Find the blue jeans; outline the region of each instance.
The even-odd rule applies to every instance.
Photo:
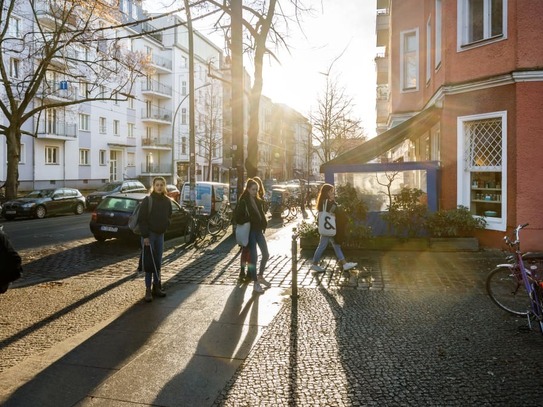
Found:
[[[257,258],[258,260],[257,243],[261,253],[261,258],[259,270],[259,274],[263,274],[266,265],[269,258],[269,254],[266,240],[262,230],[251,229],[249,236],[248,248],[250,253],[250,257],[248,267],[248,274],[252,279],[253,281],[257,281],[256,264]]]
[[[160,283],[160,275],[162,259],[164,247],[164,234],[158,234],[150,231],[149,235],[150,245],[152,252],[157,272],[155,276],[154,272],[145,272],[145,286],[150,289],[152,281],[155,283]],[[141,242],[142,252],[144,249],[144,239],[142,236]]]
[[[345,257],[342,251],[341,246],[334,241],[333,237],[327,236],[320,236],[319,244],[314,254],[313,259],[313,264],[317,265],[319,262],[323,254],[327,247],[329,242],[331,243],[337,257],[338,261],[344,261]]]

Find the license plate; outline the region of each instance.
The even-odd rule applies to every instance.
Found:
[[[5,214],[10,215],[15,215],[16,213],[16,211],[12,210],[7,210],[6,209]]]
[[[117,227],[105,226],[101,226],[100,230],[102,231],[113,232],[117,232],[118,230],[118,228]]]

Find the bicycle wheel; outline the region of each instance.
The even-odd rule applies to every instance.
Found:
[[[543,289],[540,282],[533,282],[533,288],[535,292],[535,296],[534,300],[536,301],[536,313],[533,314],[534,319],[538,322],[540,333],[543,334]]]
[[[486,290],[491,299],[497,306],[510,313],[516,315],[526,315],[530,308],[530,300],[524,286],[519,270],[514,268],[506,267],[498,267],[490,272],[486,280]]]
[[[207,220],[205,217],[201,216],[198,221],[197,224],[198,226],[197,237],[199,240],[203,240],[206,237],[207,233]]]
[[[292,217],[296,217],[298,215],[299,207],[295,205],[291,205],[289,209],[290,209],[290,216]]]
[[[188,218],[187,222],[183,236],[185,244],[186,243],[194,242],[193,241],[195,237],[195,223],[193,218]]]
[[[208,219],[207,226],[207,230],[210,234],[214,236],[220,233],[223,228],[223,219],[220,213],[216,213]]]

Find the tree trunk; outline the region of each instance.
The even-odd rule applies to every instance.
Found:
[[[245,166],[247,171],[247,176],[250,178],[258,175],[258,146],[259,124],[259,107],[263,84],[262,71],[263,59],[265,46],[257,46],[257,50],[255,54],[255,59],[254,84],[250,92],[249,115],[248,137],[247,152],[247,158],[245,162]]]
[[[20,156],[20,133],[18,129],[11,127],[9,127],[6,134],[7,154],[8,165],[7,166],[7,173],[5,185],[6,200],[15,199],[18,193],[19,177],[18,168]]]

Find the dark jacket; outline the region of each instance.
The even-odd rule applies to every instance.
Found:
[[[21,277],[22,273],[22,261],[20,256],[13,247],[7,235],[0,229],[0,294],[6,291],[10,283]]]
[[[164,195],[155,193],[153,192],[150,196],[143,199],[141,208],[139,212],[138,222],[140,227],[141,235],[144,238],[149,237],[150,232],[161,234],[165,233],[170,223],[170,219],[172,212],[172,204],[170,198]],[[149,199],[152,199],[151,210],[149,214]]]
[[[267,220],[264,211],[264,203],[265,202],[255,197],[255,201],[260,215],[260,218],[254,208],[249,201],[250,197],[247,195],[240,199],[236,207],[235,220],[237,224],[242,224],[247,222],[251,222],[251,229],[260,230],[265,231],[267,227]]]

